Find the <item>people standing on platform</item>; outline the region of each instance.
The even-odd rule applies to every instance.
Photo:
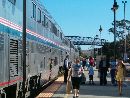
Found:
[[[63,63],[64,71],[64,83],[67,83],[68,72],[69,68],[69,57],[68,54],[64,60],[64,65]]]
[[[49,63],[50,61],[49,66],[50,73],[49,76],[49,80],[51,80],[51,76],[53,63],[53,59],[50,59],[49,57]]]
[[[94,66],[94,58],[90,56],[89,60],[89,64],[90,66]]]
[[[106,85],[107,83],[107,78],[106,80],[107,72],[108,68],[107,67],[105,58],[101,58],[101,61],[99,62],[99,66],[100,80],[100,85]]]
[[[86,68],[90,67],[89,66],[89,60],[90,59],[86,58]]]
[[[94,85],[93,77],[94,73],[93,66],[91,66],[88,68],[89,72],[88,75],[89,73],[89,84],[93,84]]]
[[[116,62],[112,56],[110,63],[110,70],[111,78],[111,82],[113,86],[116,86],[115,74],[116,70]]]
[[[123,63],[122,59],[119,59],[118,62],[116,69],[116,78],[118,85],[119,96],[120,95],[122,95],[122,85],[123,81],[125,78],[126,68],[124,64]]]
[[[80,65],[80,60],[78,59],[77,58],[74,64],[73,64],[70,70],[71,70],[70,74],[68,76],[68,80],[67,78],[68,82],[71,76],[73,89],[74,90],[74,94],[73,98],[75,98],[79,96],[79,91],[81,79],[81,77],[83,70],[82,65]]]
[[[86,64],[86,60],[87,59],[83,58],[82,63],[83,68],[85,69]]]

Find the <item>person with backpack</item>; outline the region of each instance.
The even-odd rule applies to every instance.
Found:
[[[81,81],[81,77],[83,70],[82,66],[80,64],[80,60],[78,59],[76,59],[70,70],[70,74],[68,76],[68,80],[67,78],[68,82],[70,78],[71,77],[73,89],[74,90],[74,94],[73,98],[75,98],[79,96],[80,95],[78,95]]]
[[[118,85],[119,96],[120,95],[122,95],[122,85],[123,81],[125,78],[126,72],[126,68],[124,64],[123,63],[122,59],[119,59],[118,62],[116,69],[116,78]]]

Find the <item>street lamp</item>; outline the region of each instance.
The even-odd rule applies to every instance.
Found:
[[[124,55],[124,60],[125,62],[127,57],[126,48],[126,28],[125,15],[125,10],[127,1],[126,2],[125,0],[121,2],[124,4],[124,31],[125,39],[125,43],[124,46],[125,44]]]
[[[99,29],[100,35],[100,40],[102,46],[101,33],[102,31],[103,30],[101,26],[101,24]],[[102,55],[102,47],[101,48],[101,57]]]
[[[110,9],[113,10],[114,14],[114,58],[116,62],[116,10],[117,10],[119,6],[117,4],[116,0],[114,0],[113,8]]]
[[[98,38],[98,35],[96,35],[93,40],[92,44],[93,48],[93,56],[95,59],[96,54],[95,56],[95,40],[99,39]]]

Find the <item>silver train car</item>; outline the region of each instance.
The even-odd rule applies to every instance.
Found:
[[[67,39],[65,38],[63,33],[60,27],[44,7],[39,1],[40,0],[27,0],[27,18],[26,16],[27,24],[27,28],[26,32],[27,36],[26,49],[26,78],[27,76],[26,85],[26,97],[30,96],[30,95],[34,89],[35,90],[49,82],[49,81],[53,79],[58,75],[59,67],[63,65],[63,62],[66,55],[70,55],[71,60],[72,60],[78,56],[78,51],[74,45]],[[21,98],[22,96],[22,78],[23,74],[22,67],[22,22],[23,13],[22,9],[23,5],[23,0],[0,0],[0,54],[0,98]],[[52,61],[52,67],[50,70],[50,61]]]

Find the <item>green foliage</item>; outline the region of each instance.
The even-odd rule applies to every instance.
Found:
[[[126,27],[126,31],[125,31],[127,35],[126,36],[126,48],[128,56],[129,58],[130,50],[130,33],[129,35],[130,29],[130,21],[129,20],[125,20],[124,22],[124,19],[119,21],[117,19],[116,22],[116,40],[117,38],[120,40],[116,41],[116,57],[120,57],[123,56],[124,52],[124,46],[125,40],[124,27]],[[103,53],[111,56],[114,55],[114,42],[110,43],[108,43],[103,46]],[[113,27],[108,30],[110,32],[114,34],[114,27],[113,29],[114,25],[114,21],[112,24]]]

